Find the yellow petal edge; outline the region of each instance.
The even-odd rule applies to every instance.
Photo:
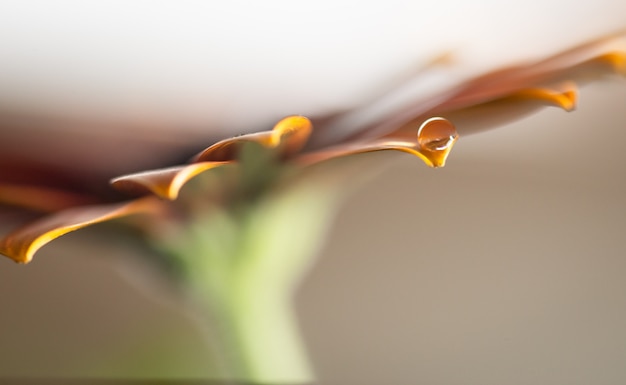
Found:
[[[0,253],[12,259],[18,263],[29,263],[39,249],[51,241],[70,232],[95,224],[135,214],[159,211],[163,208],[156,198],[150,197],[119,204],[79,207],[62,211],[26,225],[14,231],[0,240]]]

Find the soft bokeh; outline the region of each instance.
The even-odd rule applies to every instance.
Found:
[[[406,382],[457,384],[547,383],[554,384],[612,384],[626,382],[626,297],[625,186],[622,144],[626,138],[626,85],[622,82],[593,85],[582,92],[579,110],[570,114],[554,108],[515,124],[460,140],[445,169],[433,171],[409,156],[396,155],[396,164],[353,196],[340,214],[329,243],[298,296],[298,308],[306,339],[323,383]],[[159,136],[162,148],[227,131],[239,132],[293,113],[316,114],[351,106],[408,68],[446,50],[457,50],[459,67],[452,66],[450,77],[437,77],[431,86],[437,88],[477,71],[523,58],[541,56],[626,25],[626,4],[605,0],[574,5],[564,1],[526,2],[515,7],[505,3],[409,2],[317,2],[305,6],[277,3],[217,5],[197,2],[110,2],[97,6],[84,2],[3,2],[0,6],[0,44],[3,54],[0,75],[0,100],[3,111],[121,122],[123,127],[143,127],[137,132],[79,128],[79,132],[39,130],[1,133],[3,138],[20,137],[19,146],[35,135],[42,144],[61,134],[68,152],[78,151],[69,139],[75,134],[83,143],[109,136],[112,148],[121,136],[141,145],[140,135]],[[176,296],[161,288],[161,302],[127,277],[136,250],[130,245],[105,242],[88,232],[72,234],[42,250],[38,259],[26,268],[0,259],[0,375],[196,376],[208,374],[202,367],[205,349],[193,322],[175,303]],[[116,157],[101,149],[101,156]]]

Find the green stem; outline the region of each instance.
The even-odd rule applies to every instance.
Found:
[[[248,285],[239,288],[227,298],[217,298],[212,303],[210,308],[225,358],[229,377],[236,379],[267,383],[301,383],[311,381],[312,377],[307,358],[300,336],[290,301],[279,293],[273,293],[261,290],[248,290]]]

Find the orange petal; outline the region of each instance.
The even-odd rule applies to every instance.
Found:
[[[379,151],[390,150],[402,151],[418,157],[431,167],[443,167],[452,148],[458,137],[455,127],[447,119],[436,117],[427,120],[420,125],[414,138],[410,138],[401,136],[384,138],[366,142],[353,142],[300,156],[297,160],[298,164],[306,166],[341,157],[357,154]]]
[[[71,207],[97,203],[95,199],[91,197],[57,189],[43,187],[18,184],[0,183],[0,204],[4,204],[44,212],[54,212]]]
[[[237,160],[241,146],[248,142],[256,142],[268,148],[277,148],[283,158],[292,156],[301,150],[307,142],[312,130],[312,125],[308,118],[301,116],[291,116],[283,119],[277,123],[271,131],[267,131],[245,135],[221,141],[209,147],[193,158],[193,162],[213,161],[211,162]]]
[[[140,213],[153,213],[162,212],[163,207],[161,202],[155,198],[151,197],[125,203],[108,205],[77,207],[60,212],[31,223],[14,231],[0,240],[0,254],[5,255],[19,263],[27,263],[31,261],[36,251],[51,241],[65,234],[94,224]]]
[[[194,177],[201,173],[231,162],[200,162],[187,165],[148,171],[118,177],[112,180],[111,184],[115,187],[123,191],[132,192],[143,192],[148,191],[162,198],[170,200],[175,200],[178,196],[180,191],[185,184]]]

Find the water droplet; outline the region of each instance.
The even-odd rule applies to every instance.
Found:
[[[428,164],[432,167],[443,167],[448,156],[454,144],[458,138],[458,134],[453,124],[449,121],[440,117],[434,117],[423,122],[418,131],[417,135],[417,139],[419,147],[419,152],[432,164]]]

